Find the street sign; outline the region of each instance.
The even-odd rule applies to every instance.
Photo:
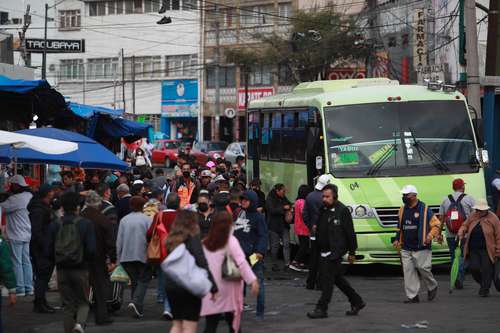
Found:
[[[85,53],[85,39],[77,40],[48,39],[47,40],[47,53]],[[29,39],[29,38],[25,40],[26,46],[26,51],[33,53],[44,53],[45,43],[44,39]]]
[[[274,94],[274,88],[272,87],[263,87],[261,88],[249,88],[247,92],[248,94],[248,102],[259,99],[264,97],[273,96]],[[239,90],[238,88],[238,109],[241,110],[245,110],[245,90],[244,88],[240,88]]]
[[[228,108],[224,110],[224,114],[227,118],[231,119],[235,117],[236,115],[236,110],[232,108]]]

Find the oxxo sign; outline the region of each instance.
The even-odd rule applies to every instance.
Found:
[[[414,18],[413,41],[414,50],[413,55],[413,61],[414,69],[418,70],[423,67],[427,66],[427,54],[426,31],[426,26],[425,9],[417,9],[414,14]]]

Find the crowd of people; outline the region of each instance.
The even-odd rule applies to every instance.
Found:
[[[171,332],[196,332],[201,317],[205,318],[205,333],[216,332],[220,321],[227,322],[230,332],[238,332],[248,296],[256,297],[256,319],[263,320],[265,312],[264,262],[268,252],[273,260],[272,271],[294,270],[308,273],[306,288],[322,290],[315,309],[307,314],[310,319],[325,318],[335,285],[346,295],[351,305],[345,315],[355,316],[367,305],[344,276],[343,260],[353,263],[356,259],[357,242],[351,211],[340,201],[338,190],[328,175],[319,176],[314,187],[301,185],[294,201],[288,198],[286,185],[276,184],[266,196],[257,178],[247,184],[244,161],[240,158],[234,165],[222,159],[199,166],[188,155],[180,154],[174,170],[153,169],[143,150],[134,155],[133,171],[128,173],[97,170],[65,169],[49,184],[44,184],[34,191],[20,174],[9,179],[10,196],[0,203],[7,224],[0,240],[0,280],[9,290],[11,304],[17,297],[33,296],[35,313],[50,314],[57,310],[45,298],[50,282],[55,276],[65,314],[64,332],[84,332],[90,309],[97,325],[113,324],[113,314],[126,308],[134,318],[143,318],[148,287],[155,278],[157,303],[162,304],[161,315],[172,323]],[[465,193],[465,183],[459,178],[452,183],[453,191],[444,201],[437,216],[418,197],[418,190],[412,184],[404,187],[398,229],[393,244],[401,254],[407,303],[418,303],[421,280],[431,301],[437,296],[437,283],[431,272],[431,242],[442,242],[441,231],[446,229],[446,237],[452,256],[457,245],[463,248],[456,288],[463,288],[465,262],[480,287],[480,296],[487,296],[492,283],[495,263],[500,257],[500,222],[485,202],[477,201]],[[291,251],[290,235],[297,235],[297,251]],[[177,276],[182,270],[184,277]]]

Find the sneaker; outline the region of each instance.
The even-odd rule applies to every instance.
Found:
[[[129,303],[128,307],[127,307],[134,317],[138,318],[139,319],[143,317],[143,314],[139,311],[134,303]]]
[[[419,297],[418,295],[413,298],[409,298],[403,302],[406,304],[420,303],[419,302]]]
[[[166,12],[167,10],[166,1],[162,1],[161,3],[162,3],[160,8],[158,12],[160,14],[162,14]]]
[[[351,310],[346,311],[346,316],[356,316],[359,312],[360,311],[366,306],[366,303],[362,302],[361,304],[355,305],[351,305]]]
[[[159,24],[159,25],[172,23],[172,21],[171,17],[169,17],[163,16],[158,22],[157,20],[157,24]]]
[[[16,297],[25,297],[26,295],[26,293],[22,292],[20,293],[16,293]]]
[[[437,295],[437,293],[438,287],[436,287],[432,290],[428,291],[428,301],[430,301],[434,300]]]
[[[72,331],[74,333],[83,333],[85,332],[81,324],[77,323],[74,327]]]
[[[300,267],[300,263],[299,265],[297,262],[292,262],[288,267],[292,270],[299,272],[303,272],[302,271]]]
[[[163,318],[168,321],[172,321],[173,319],[173,314],[172,316],[171,312],[167,311],[164,311],[163,314]]]
[[[26,296],[34,296],[34,291],[30,291],[26,293]]]
[[[251,305],[248,304],[244,304],[243,307],[243,311],[251,311],[252,309]]]

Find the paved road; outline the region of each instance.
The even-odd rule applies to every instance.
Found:
[[[296,273],[269,273],[266,286],[267,308],[266,319],[261,322],[255,321],[253,312],[245,312],[241,331],[256,333],[298,332],[302,333],[339,332],[407,332],[416,330],[400,328],[402,323],[410,324],[423,320],[429,321],[429,327],[425,332],[451,332],[496,333],[500,332],[500,294],[492,289],[492,296],[486,299],[477,297],[478,287],[468,275],[464,290],[448,294],[446,269],[439,269],[437,276],[440,286],[437,300],[431,303],[427,302],[425,295],[421,295],[422,303],[409,305],[403,304],[402,278],[398,268],[383,266],[363,266],[350,271],[349,279],[368,304],[358,317],[347,317],[343,314],[349,306],[345,297],[336,290],[328,319],[314,320],[307,319],[305,313],[313,308],[320,292],[304,290],[304,275]],[[31,298],[22,298],[15,309],[4,307],[4,315],[7,333],[15,332],[62,333],[61,314],[49,315],[36,315],[31,312]],[[154,302],[155,289],[151,288],[148,293],[145,318],[141,320],[132,319],[124,312],[120,313],[111,327],[95,327],[92,322],[87,329],[88,333],[135,332],[168,332],[169,324],[160,318],[161,307]],[[50,302],[56,302],[58,298],[57,293],[49,293]],[[218,331],[227,332],[226,327],[222,326]],[[255,305],[250,299],[250,304]]]

